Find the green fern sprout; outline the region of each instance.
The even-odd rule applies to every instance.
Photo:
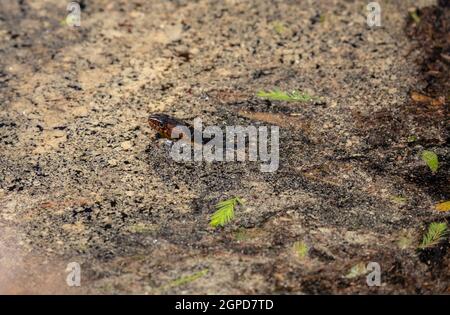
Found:
[[[192,282],[208,274],[209,270],[210,269],[206,268],[199,271],[189,275],[181,277],[172,281],[168,284],[161,288],[164,290],[169,288],[181,286]]]
[[[291,92],[286,92],[276,89],[277,90],[263,91],[264,90],[258,91],[257,95],[258,97],[270,100],[281,101],[304,102],[318,99],[317,98],[317,97],[310,96],[309,94],[305,93],[301,93],[295,90]]]
[[[415,241],[415,237],[413,232],[411,231],[405,230],[403,231],[402,231],[397,241],[397,244],[400,249],[404,250],[410,248],[414,246],[413,244]]]
[[[274,29],[277,34],[282,35],[284,32],[285,34],[286,29],[282,22],[278,21],[275,21],[273,24]]]
[[[417,9],[414,9],[414,10],[410,12],[410,15],[412,19],[415,23],[415,24],[419,24],[421,20],[421,19],[418,14]]]
[[[307,257],[309,251],[309,247],[305,242],[301,241],[298,241],[293,244],[293,248],[294,252],[297,256],[299,259],[303,259]]]
[[[444,222],[434,222],[429,225],[427,233],[424,236],[421,244],[418,248],[423,249],[428,248],[438,244],[443,238],[447,232],[447,224]]]
[[[350,270],[344,277],[348,279],[351,279],[359,277],[367,273],[367,271],[366,267],[364,263],[360,262],[352,267]]]
[[[235,197],[218,203],[216,206],[217,211],[212,215],[210,223],[210,226],[214,227],[214,228],[218,226],[223,226],[230,222],[234,217],[234,210],[236,206],[238,203],[242,205],[243,205],[243,201],[239,198]]]

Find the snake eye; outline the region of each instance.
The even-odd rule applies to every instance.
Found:
[[[153,126],[163,127],[164,125],[163,121],[160,118],[153,115],[149,117],[149,120],[150,124],[155,125]]]

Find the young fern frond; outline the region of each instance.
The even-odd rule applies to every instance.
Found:
[[[424,236],[421,244],[418,248],[423,249],[428,248],[438,244],[443,238],[445,235],[447,231],[447,224],[444,222],[434,222],[429,225],[427,233]]]
[[[367,269],[365,264],[362,262],[360,262],[352,267],[348,273],[344,276],[345,278],[350,279],[356,278],[366,274],[367,273]]]
[[[293,244],[293,248],[294,252],[297,256],[299,259],[303,259],[307,257],[309,250],[309,246],[303,241],[298,241]]]
[[[415,23],[416,24],[420,24],[421,19],[418,14],[417,11],[417,9],[416,9],[412,11],[411,10],[410,15],[412,19]]]
[[[178,278],[170,282],[166,285],[161,288],[163,291],[169,289],[173,287],[178,287],[192,282],[208,274],[209,270],[210,269],[206,268],[199,271],[189,275]]]
[[[211,216],[211,219],[210,224],[212,227],[223,226],[230,222],[234,217],[234,210],[236,206],[238,203],[242,205],[243,204],[242,200],[237,197],[235,197],[218,203],[216,206],[217,211]]]
[[[308,95],[310,94],[305,93],[301,93],[295,90],[291,92],[286,92],[276,89],[277,90],[264,91],[262,90],[257,93],[258,97],[270,100],[283,101],[305,102],[317,99],[318,98]]]
[[[275,21],[273,24],[273,27],[276,33],[280,35],[281,35],[286,32],[286,29],[283,23],[279,21]]]

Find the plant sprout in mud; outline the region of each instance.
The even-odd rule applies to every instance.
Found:
[[[424,236],[421,244],[418,248],[423,249],[428,248],[436,245],[443,239],[447,232],[447,224],[444,222],[434,222],[429,225],[427,233]]]
[[[286,32],[286,28],[282,22],[280,21],[276,21],[273,23],[273,27],[276,33],[280,35],[281,35]]]
[[[439,167],[439,164],[438,157],[435,153],[431,151],[425,150],[424,152],[423,150],[421,157],[424,162],[425,162],[432,172],[432,173],[436,173]]]
[[[291,92],[286,92],[276,89],[277,90],[263,91],[265,90],[258,91],[257,96],[261,98],[270,100],[279,101],[302,102],[306,102],[314,100],[318,99],[317,98],[312,96],[307,93],[303,92],[299,92],[295,90]]]
[[[212,215],[211,219],[210,224],[212,227],[223,226],[230,222],[234,217],[234,210],[237,204],[239,204],[243,205],[243,201],[239,198],[235,197],[218,203],[216,206],[217,211]]]
[[[199,271],[189,275],[178,278],[172,281],[162,288],[163,289],[169,289],[169,288],[181,286],[192,282],[196,280],[205,276],[209,271],[208,267]]]
[[[360,262],[353,266],[352,266],[348,273],[344,276],[345,278],[349,279],[353,279],[361,276],[367,273],[366,265],[362,262]]]
[[[397,241],[397,244],[400,249],[404,250],[414,246],[413,244],[415,240],[414,237],[414,235],[412,231],[403,231],[399,237]]]
[[[415,8],[408,13],[410,13],[410,17],[411,17],[415,24],[419,24],[421,20],[418,14],[418,12],[416,8]]]
[[[293,244],[293,248],[294,252],[299,259],[303,259],[307,257],[309,250],[309,246],[303,241],[298,241]]]

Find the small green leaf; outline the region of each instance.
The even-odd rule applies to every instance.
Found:
[[[402,196],[392,196],[391,199],[391,201],[397,204],[402,205],[406,203],[407,202],[407,198]]]
[[[360,262],[352,267],[347,275],[345,275],[345,278],[350,279],[356,278],[367,273],[367,269],[364,263]]]
[[[248,229],[244,228],[240,228],[234,232],[235,240],[245,242],[254,240],[264,238],[265,234],[265,233],[262,229],[258,228],[250,228]]]
[[[414,234],[410,231],[403,231],[399,238],[398,239],[397,244],[400,249],[404,250],[412,247],[414,242]]]
[[[197,272],[190,275],[184,276],[174,280],[164,287],[162,288],[166,289],[168,288],[181,286],[188,283],[192,282],[206,275],[209,271],[209,270],[210,269],[206,268],[202,270]]]
[[[278,21],[275,21],[273,24],[274,29],[277,34],[281,35],[286,32],[286,29],[282,22]]]
[[[223,226],[230,222],[234,217],[234,210],[236,206],[238,203],[242,205],[243,204],[242,200],[237,197],[235,197],[218,203],[216,206],[217,211],[211,216],[210,226],[215,227],[219,226]]]
[[[413,135],[409,136],[408,135],[407,141],[408,143],[412,143],[417,141],[418,140],[417,136]]]
[[[286,92],[276,89],[277,90],[263,91],[264,90],[258,91],[257,96],[261,98],[266,99],[278,101],[286,101],[301,102],[305,102],[318,99],[317,97],[310,96],[309,94],[296,91],[295,90],[291,92]]]
[[[427,165],[434,174],[438,169],[439,165],[438,157],[435,153],[431,151],[426,150],[422,152],[422,159]]]
[[[293,248],[295,254],[296,254],[299,259],[303,259],[307,257],[309,251],[309,247],[308,246],[305,242],[301,241],[293,243]]]
[[[427,232],[424,236],[421,244],[418,248],[423,249],[428,248],[438,244],[443,238],[445,235],[447,231],[447,226],[446,222],[434,222],[430,224]]]
[[[141,222],[136,224],[128,226],[127,229],[129,232],[134,233],[151,233],[157,231],[157,229],[155,225],[142,223]]]
[[[411,10],[410,15],[411,17],[416,24],[419,24],[421,20],[417,12],[417,9],[416,9],[412,11]]]
[[[243,228],[240,229],[235,232],[235,239],[238,241],[243,241],[247,239],[248,238],[248,234],[246,230]]]

